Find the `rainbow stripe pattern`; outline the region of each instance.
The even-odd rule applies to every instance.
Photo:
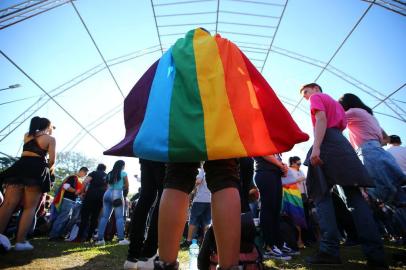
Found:
[[[74,176],[70,176],[64,179],[57,191],[53,201],[53,203],[57,211],[59,212],[61,206],[63,201],[65,190],[63,187],[64,184],[72,177],[74,177],[74,187],[77,191],[78,190],[82,189],[83,185],[82,183],[76,175],[72,175]]]
[[[307,228],[307,224],[306,222],[303,203],[300,191],[296,183],[291,184],[283,185],[282,213],[288,215],[292,219],[294,223],[302,228]]]
[[[236,45],[219,35],[213,36],[199,27],[187,33],[184,38],[179,39],[163,56],[148,69],[126,97],[124,105],[124,114],[126,129],[125,139],[104,153],[108,155],[127,156],[135,156],[150,160],[169,162],[188,162],[254,156],[260,156],[288,151],[297,143],[308,140],[308,135],[302,132],[298,127],[264,78]]]

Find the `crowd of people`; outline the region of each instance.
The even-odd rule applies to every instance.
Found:
[[[201,269],[208,267],[207,249],[216,254],[218,269],[242,269],[240,252],[248,253],[253,250],[246,247],[248,228],[244,222],[257,225],[250,243],[263,259],[289,260],[294,256],[299,256],[302,248],[319,243],[318,252],[304,260],[311,265],[341,265],[340,245],[361,245],[369,267],[380,269],[387,269],[383,239],[406,243],[406,175],[406,148],[401,145],[401,138],[396,135],[388,136],[375,118],[372,110],[353,94],[345,94],[337,101],[324,93],[318,84],[310,83],[300,88],[300,93],[310,104],[311,120],[314,128],[313,143],[303,163],[308,168],[306,176],[301,170],[302,160],[299,156],[290,156],[286,165],[282,160],[282,153],[265,156],[191,162],[166,163],[141,159],[141,186],[136,203],[131,204],[127,198],[130,183],[123,160],[118,160],[109,172],[104,164],[100,164],[91,173],[87,167],[78,168],[77,173],[66,177],[56,191],[53,199],[46,195],[51,190],[56,153],[55,138],[51,135],[54,127],[47,118],[33,117],[28,132],[24,137],[23,151],[20,159],[0,174],[2,193],[0,211],[0,238],[3,248],[10,246],[7,236],[15,236],[14,251],[34,250],[27,238],[45,222],[38,222],[38,218],[46,216],[45,227],[41,232],[48,235],[50,241],[69,240],[74,243],[91,242],[100,246],[114,237],[106,233],[109,223],[115,225],[118,245],[130,245],[123,269],[179,269],[178,256],[179,248],[188,248],[194,238],[198,240],[206,254],[199,257]],[[341,133],[347,128],[349,132],[349,140]],[[391,145],[386,151],[383,146],[387,144]]]

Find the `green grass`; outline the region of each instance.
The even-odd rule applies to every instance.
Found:
[[[34,251],[17,252],[12,251],[0,256],[0,269],[81,269],[85,270],[96,269],[121,269],[126,257],[128,246],[120,246],[115,242],[106,245],[102,247],[97,247],[89,243],[81,244],[62,242],[48,242],[46,238],[37,238],[30,241],[36,247]],[[358,270],[366,269],[366,262],[363,257],[360,246],[348,248],[341,248],[342,259],[345,263],[339,267],[333,269]],[[305,266],[304,261],[305,256],[313,254],[316,248],[307,248],[302,251],[302,255],[298,256],[287,262],[278,262],[270,260],[265,262],[267,269],[331,269],[331,267],[314,267],[310,268]],[[406,251],[404,247],[390,245],[386,245],[385,249],[387,257],[392,269],[406,269],[396,265],[391,259],[391,255],[402,250]],[[187,251],[179,251],[179,259],[182,269],[188,269],[188,255]]]

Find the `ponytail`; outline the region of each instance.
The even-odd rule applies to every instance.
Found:
[[[36,132],[41,131],[47,129],[50,125],[51,124],[50,120],[46,118],[43,118],[36,116],[32,118],[30,124],[28,135],[33,136],[35,136]]]
[[[37,116],[36,116],[32,118],[30,123],[28,135],[33,136],[34,136],[39,129],[39,125],[41,118]]]

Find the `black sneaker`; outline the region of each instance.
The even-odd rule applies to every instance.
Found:
[[[324,252],[318,251],[314,256],[310,256],[305,258],[305,262],[308,264],[315,265],[340,265],[343,263],[342,262],[339,256],[334,256]]]
[[[154,261],[154,270],[178,270],[179,268],[179,263],[177,261],[173,263],[167,263],[159,260],[159,257],[156,257]]]

